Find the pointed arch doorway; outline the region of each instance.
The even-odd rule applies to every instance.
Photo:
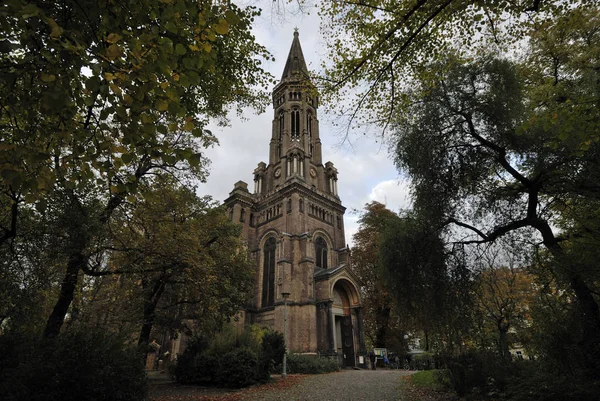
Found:
[[[355,333],[352,316],[352,306],[351,297],[348,290],[349,283],[339,281],[334,285],[333,292],[333,304],[332,311],[334,318],[334,342],[340,365],[346,367],[354,367],[356,363],[355,360]]]

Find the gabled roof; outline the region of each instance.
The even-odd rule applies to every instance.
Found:
[[[281,80],[288,78],[294,78],[300,76],[309,77],[308,69],[305,61],[299,39],[299,34],[297,30],[295,30],[293,40],[282,76]]]

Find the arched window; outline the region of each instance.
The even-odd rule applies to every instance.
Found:
[[[302,214],[304,211],[304,202],[302,198],[299,201],[299,210]]]
[[[243,208],[241,209],[240,218],[240,222],[245,222],[245,216],[246,212],[245,208]]]
[[[262,307],[272,306],[274,304],[275,278],[275,259],[276,241],[274,237],[270,237],[265,243],[263,253],[263,277],[262,300]]]
[[[296,109],[297,110],[292,110],[291,115],[291,136],[294,137],[298,137],[300,134],[300,111]]]
[[[316,267],[326,269],[328,268],[327,257],[327,244],[325,240],[321,237],[317,237],[316,242],[315,240]]]
[[[310,113],[307,113],[307,130],[309,135],[313,134],[312,133],[312,113],[308,112]]]

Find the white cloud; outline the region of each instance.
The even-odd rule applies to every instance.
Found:
[[[369,200],[379,202],[387,206],[387,208],[396,212],[401,210],[411,208],[410,189],[408,180],[388,180],[379,183],[374,187],[369,195]]]

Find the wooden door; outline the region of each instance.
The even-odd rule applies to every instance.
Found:
[[[352,320],[350,315],[348,315],[343,317],[341,326],[342,336],[342,349],[344,356],[344,366],[353,367],[355,366],[354,344],[353,339]]]

